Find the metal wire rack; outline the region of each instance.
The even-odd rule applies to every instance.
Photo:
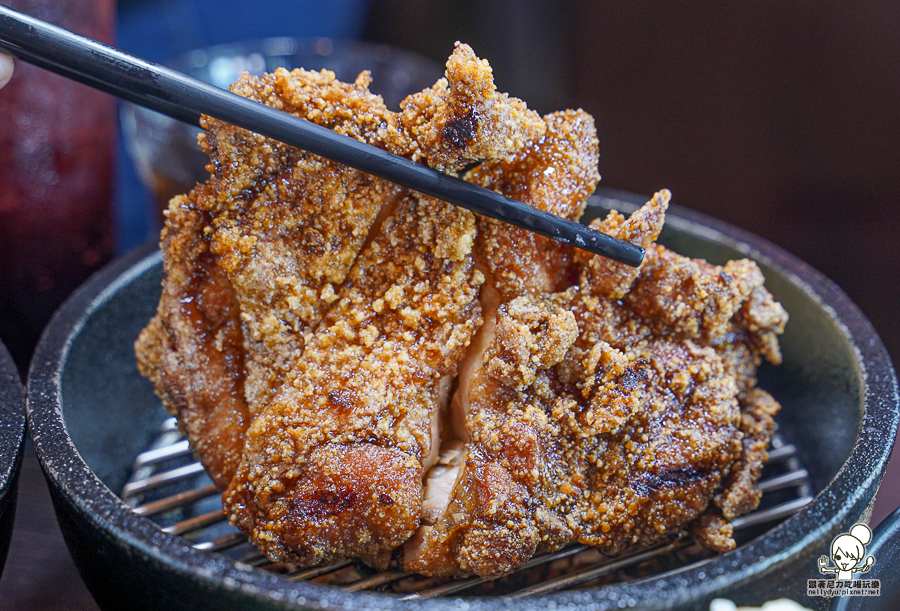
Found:
[[[120,496],[135,512],[156,522],[164,532],[183,537],[196,549],[220,553],[237,563],[283,574],[293,580],[309,580],[333,585],[349,591],[367,590],[392,592],[409,600],[449,595],[500,595],[517,598],[568,589],[630,580],[664,573],[707,561],[715,555],[683,537],[667,544],[624,556],[609,558],[584,545],[573,545],[554,553],[537,556],[511,575],[495,580],[476,577],[449,581],[419,576],[397,570],[377,572],[354,560],[343,560],[329,565],[303,569],[287,563],[272,563],[255,549],[245,536],[228,523],[222,511],[220,493],[194,458],[187,442],[178,431],[174,417],[163,422],[154,440],[135,460],[131,474]],[[758,510],[732,521],[738,545],[753,538],[804,507],[813,497],[809,474],[801,463],[795,446],[787,443],[776,432],[759,485],[764,495]]]

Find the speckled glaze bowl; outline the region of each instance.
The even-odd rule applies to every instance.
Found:
[[[900,608],[900,507],[874,528],[872,541],[866,547],[866,555],[877,559],[869,572],[856,574],[855,578],[863,580],[878,580],[880,585],[880,595],[876,597],[872,596],[855,596],[837,597],[832,601],[831,611],[895,611]]]
[[[5,347],[0,342],[0,574],[5,564],[13,528],[17,495],[17,486],[24,446],[26,429],[24,388],[20,381],[18,372],[12,359]]]
[[[837,286],[802,262],[769,243],[740,230],[692,212],[672,208],[660,241],[682,253],[720,263],[732,258],[749,257],[757,261],[767,276],[767,286],[792,316],[782,340],[784,365],[760,369],[760,383],[783,403],[779,429],[785,440],[798,446],[800,458],[808,470],[816,498],[800,512],[747,543],[700,566],[691,566],[657,577],[518,600],[483,597],[437,599],[406,602],[387,594],[349,592],[307,582],[298,582],[232,562],[220,555],[194,550],[184,540],[164,533],[150,520],[137,516],[117,497],[136,454],[146,447],[165,414],[149,383],[137,373],[132,349],[136,336],[155,311],[160,291],[160,253],[148,247],[110,265],[85,285],[61,308],[39,344],[30,375],[28,408],[37,452],[46,474],[66,541],[92,593],[103,609],[363,609],[402,610],[466,608],[470,610],[571,608],[586,609],[704,609],[713,597],[725,596],[742,604],[789,596],[813,608],[824,602],[805,598],[807,580],[818,577],[817,561],[837,534],[866,518],[890,454],[898,421],[898,383],[885,349],[868,321]],[[629,211],[646,198],[602,189],[594,198],[597,214],[603,207]]]

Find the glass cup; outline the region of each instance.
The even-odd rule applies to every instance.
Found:
[[[167,63],[170,67],[225,89],[245,72],[257,75],[273,71],[279,67],[318,70],[325,68],[332,70],[340,80],[352,82],[363,70],[370,70],[373,78],[370,90],[382,96],[387,106],[393,110],[399,110],[399,102],[408,95],[430,86],[443,75],[443,66],[418,54],[383,45],[361,42],[337,41],[325,38],[305,39],[279,37],[244,41],[191,51]],[[121,123],[126,147],[142,182],[153,194],[160,221],[171,197],[189,191],[196,183],[205,181],[208,176],[205,167],[209,158],[198,148],[197,139],[200,129],[130,103],[123,103],[121,107]]]
[[[12,81],[0,91],[0,335],[22,371],[45,324],[64,299],[94,271],[110,259],[113,251],[112,179],[116,108],[113,97],[17,60]],[[103,42],[112,42],[115,22],[115,0],[3,0],[12,8]]]

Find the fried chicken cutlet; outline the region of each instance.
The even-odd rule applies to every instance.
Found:
[[[138,362],[220,489],[228,517],[270,558],[303,566],[353,556],[381,569],[396,560],[408,571],[440,576],[496,576],[512,571],[537,554],[578,540],[611,555],[665,541],[689,530],[705,546],[721,551],[734,546],[729,521],[758,504],[757,481],[779,404],[754,384],[761,359],[779,362],[778,339],[788,316],[763,286],[761,270],[746,259],[717,266],[678,255],[656,244],[670,196],[664,190],[628,218],[615,211],[592,227],[648,249],[644,264],[636,270],[515,229],[211,119],[206,120],[211,180],[171,202],[163,238],[165,277],[159,311],[137,341]],[[369,90],[366,72],[352,84],[339,83],[330,72],[281,71],[258,78],[244,75],[232,91],[447,172],[462,172],[465,179],[576,221],[597,183],[598,145],[592,118],[580,110],[540,116],[495,90],[489,65],[459,44],[447,64],[447,77],[390,112]]]
[[[575,254],[580,270],[580,284],[558,294],[532,290],[527,278],[541,278],[543,266],[534,263],[533,274],[521,274],[523,267],[497,257],[492,268],[508,272],[489,276],[481,295],[490,294],[492,282],[498,286],[493,327],[489,323],[489,306],[485,306],[486,321],[467,356],[454,403],[466,425],[429,481],[437,511],[405,547],[404,569],[437,576],[476,574],[490,577],[510,572],[539,551],[552,551],[574,541],[590,544],[610,555],[668,540],[703,517],[693,531],[697,540],[721,552],[734,546],[726,521],[755,508],[760,496],[754,488],[771,432],[771,415],[778,409],[773,400],[763,411],[747,396],[766,336],[781,332],[787,315],[769,296],[754,318],[770,325],[746,325],[745,318],[753,291],[765,293],[760,272],[750,261],[732,262],[724,269],[682,257],[664,275],[655,261],[679,256],[653,244],[661,229],[669,195],[663,191],[627,220],[616,212],[595,226],[656,252],[640,270],[615,270],[616,263]],[[716,324],[698,324],[695,316],[701,308]],[[652,305],[670,316],[640,317]],[[716,349],[732,345],[727,360]]]
[[[307,343],[304,354],[288,384],[249,428],[243,461],[223,500],[231,520],[249,533],[269,556],[306,565],[341,557],[364,557],[374,565],[385,566],[391,550],[406,541],[419,524],[422,505],[422,477],[437,442],[437,410],[462,353],[481,321],[476,295],[483,280],[469,256],[476,225],[472,214],[423,196],[410,196],[401,203],[357,261],[338,299]]]
[[[552,520],[548,510],[535,515],[538,504],[532,501],[532,470],[551,467],[541,461],[540,448],[554,444],[551,432],[542,439],[526,418],[505,418],[511,406],[535,380],[536,371],[559,363],[577,334],[575,316],[563,309],[543,311],[527,302],[514,300],[521,295],[541,296],[572,284],[574,268],[570,250],[540,236],[487,219],[481,219],[477,260],[487,279],[480,298],[485,321],[463,362],[452,404],[455,438],[446,444],[443,460],[426,482],[426,500],[431,514],[404,550],[404,569],[416,572],[437,575],[473,573],[502,574],[525,562],[536,552],[543,529],[536,523],[542,515]],[[482,165],[466,175],[467,179],[563,217],[578,219],[597,183],[598,145],[593,119],[585,113],[569,111],[545,116],[548,130],[510,161]],[[512,454],[519,469],[511,469],[494,457]],[[505,359],[491,357],[498,343],[508,352]],[[493,451],[486,450],[482,432],[490,439]]]
[[[374,228],[407,191],[390,183],[211,118],[205,118],[201,146],[210,155],[211,178],[187,195],[172,200],[162,238],[165,279],[158,313],[138,338],[136,351],[140,372],[152,381],[167,410],[178,417],[181,428],[218,487],[225,489],[238,468],[249,423],[269,404],[303,353],[307,338],[338,297],[340,287]],[[352,84],[339,82],[331,71],[278,70],[259,78],[246,75],[231,87],[233,92],[410,158],[450,171],[477,161],[504,159],[546,129],[539,116],[518,100],[495,91],[490,67],[465,45],[458,45],[447,63],[447,78],[405,100],[400,113],[388,111],[380,97],[367,91],[371,78],[366,71]],[[213,281],[220,296],[214,313],[203,313],[201,293]]]

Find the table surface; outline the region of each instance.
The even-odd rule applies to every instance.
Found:
[[[14,530],[8,557],[0,584],[0,609],[12,611],[98,611],[98,607],[83,582],[69,554],[56,520],[49,493],[39,462],[29,441],[25,451],[19,483]]]
[[[8,558],[0,583],[0,609],[7,611],[95,611],[99,609],[81,579],[70,557],[55,517],[46,482],[30,441],[26,449],[19,484],[18,501],[14,531]],[[871,524],[876,524],[900,504],[900,451],[896,448],[878,496]]]

